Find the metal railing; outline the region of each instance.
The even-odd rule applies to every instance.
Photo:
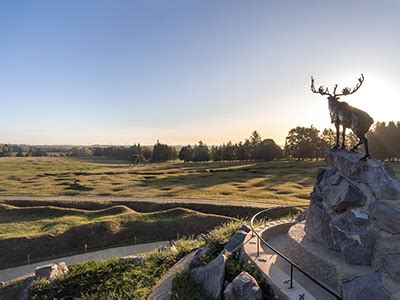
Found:
[[[253,236],[257,236],[257,258],[260,253],[260,241],[266,246],[280,257],[290,264],[290,278],[288,282],[289,284],[289,289],[293,288],[293,283],[294,269],[296,269],[313,282],[337,299],[343,299],[339,295],[326,286],[303,270],[294,262],[288,257],[284,254],[279,251],[264,239],[255,229],[254,223],[258,217],[267,213],[272,213],[280,209],[293,210],[306,207],[302,206],[293,206],[287,207],[283,206],[279,207],[270,208],[263,210],[254,215],[251,220],[250,224]]]

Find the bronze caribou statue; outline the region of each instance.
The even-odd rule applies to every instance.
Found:
[[[361,144],[364,144],[366,153],[360,160],[366,161],[369,158],[371,158],[369,150],[368,140],[366,135],[374,121],[369,114],[361,110],[351,106],[347,103],[338,100],[340,96],[346,96],[355,93],[361,86],[364,81],[364,76],[361,74],[357,84],[353,89],[346,87],[342,90],[342,93],[337,94],[336,92],[338,84],[335,84],[332,95],[327,88],[321,85],[317,91],[314,86],[314,78],[311,76],[311,91],[319,94],[328,96],[329,106],[329,110],[332,124],[335,124],[336,130],[336,144],[333,148],[339,148],[339,137],[340,135],[339,130],[341,124],[343,129],[342,134],[342,143],[341,147],[345,149],[345,135],[346,128],[351,128],[355,135],[359,138],[359,142],[351,148],[351,151],[356,151]]]

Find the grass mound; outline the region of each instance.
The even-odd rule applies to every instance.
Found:
[[[223,223],[233,218],[210,214],[206,214],[183,208],[174,208],[163,211],[148,213],[139,213],[124,205],[116,205],[98,210],[88,210],[73,208],[50,206],[25,206],[19,207],[8,204],[0,203],[0,269],[27,262],[25,261],[28,254],[32,262],[80,253],[85,249],[92,251],[110,247],[138,243],[154,242],[174,239],[207,231]]]
[[[59,234],[73,227],[82,225],[91,222],[98,222],[104,220],[121,218],[124,214],[133,217],[140,215],[133,210],[125,206],[120,205],[98,210],[89,211],[80,209],[51,206],[19,207],[7,204],[0,203],[0,240],[5,238],[16,237],[28,237],[37,236],[45,234]]]
[[[50,288],[42,279],[35,281],[30,292],[31,299],[56,299],[65,298],[70,299],[74,298],[85,299],[146,299],[152,288],[169,269],[181,258],[195,249],[203,246],[207,243],[213,243],[214,246],[223,247],[220,243],[228,240],[230,235],[242,225],[242,222],[236,221],[231,221],[222,225],[208,233],[206,241],[194,240],[190,238],[176,241],[176,251],[170,248],[166,248],[161,250],[157,250],[144,254],[148,258],[143,262],[135,263],[113,259],[97,262],[92,261],[69,266],[70,272],[66,275],[62,277]],[[11,299],[10,296],[17,296],[21,288],[21,280],[11,282],[0,288],[0,299]]]

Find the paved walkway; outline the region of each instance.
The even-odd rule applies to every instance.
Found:
[[[317,299],[337,299],[324,290],[295,268],[294,267],[293,274],[293,278],[302,286],[312,295]],[[270,244],[274,246],[277,250],[286,255],[289,256],[288,243],[289,238],[287,233],[283,233],[275,236],[267,240]],[[261,244],[264,252],[270,255],[276,255],[276,260],[275,262],[284,273],[287,274],[287,277],[290,278],[290,264],[270,250],[268,247],[263,244]]]
[[[89,201],[93,200],[98,201],[121,201],[140,202],[163,203],[177,203],[200,204],[228,205],[237,206],[245,206],[263,208],[267,208],[277,206],[269,204],[256,202],[235,200],[222,200],[200,199],[193,199],[187,198],[183,199],[179,198],[145,198],[129,197],[107,196],[65,196],[43,197],[21,196],[0,196],[0,200],[32,200],[55,201],[65,200],[72,201],[82,201],[86,200]]]
[[[303,299],[307,300],[324,299],[330,300],[335,298],[321,288],[296,269],[294,269],[293,284],[293,288],[289,288],[290,270],[290,264],[280,257],[261,242],[260,241],[259,256],[257,252],[257,238],[250,233],[246,236],[244,250],[248,257],[254,262],[261,272],[281,298],[294,300]],[[284,254],[288,255],[288,242],[287,233],[280,230],[271,237],[267,238],[264,234],[267,230],[277,226],[285,226],[291,222],[287,220],[282,220],[278,221],[270,222],[263,226],[257,227],[257,232],[263,236],[274,248]]]
[[[282,270],[277,262],[277,255],[274,253],[265,253],[262,248],[262,243],[260,243],[259,254],[257,250],[258,248],[257,236],[252,236],[252,232],[249,232],[246,237],[244,247],[244,251],[248,257],[252,260],[271,286],[276,294],[278,298],[294,300],[298,300],[304,294],[306,300],[315,300],[315,298],[308,293],[308,291],[295,280],[293,282],[293,288],[289,289],[288,274]],[[287,223],[287,220],[268,222],[265,226],[261,226],[257,228],[257,232],[261,234],[269,228]]]
[[[41,266],[52,263],[55,263],[63,261],[68,265],[69,264],[77,263],[92,260],[101,260],[113,257],[119,257],[137,254],[147,252],[159,247],[166,246],[170,241],[162,241],[160,242],[140,244],[129,246],[118,247],[75,255],[31,264],[0,270],[0,281],[7,281],[34,273],[35,267]]]

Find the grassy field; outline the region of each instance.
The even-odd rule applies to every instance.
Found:
[[[33,261],[38,261],[56,257],[65,256],[82,252],[86,244],[88,252],[109,247],[129,244],[161,241],[174,239],[185,236],[197,235],[232,219],[228,217],[211,214],[206,214],[183,208],[177,208],[149,213],[139,213],[125,206],[115,206],[99,210],[89,210],[50,206],[19,207],[7,204],[0,203],[0,269],[14,265],[25,263],[28,253]]]
[[[120,163],[105,163],[77,160],[65,158],[1,158],[0,163],[0,195],[60,196],[77,195],[148,197],[200,198],[213,199],[222,199],[263,202],[274,204],[303,204],[307,202],[318,168],[324,166],[324,162],[258,162],[236,163],[171,163],[136,166]]]
[[[231,236],[243,223],[239,221],[230,221],[206,234],[205,239],[201,240],[183,239],[177,241],[175,245],[175,251],[167,247],[161,251],[153,251],[143,255],[148,259],[143,262],[136,263],[124,261],[120,261],[116,258],[97,262],[91,261],[78,264],[70,265],[68,274],[62,277],[52,286],[48,286],[47,283],[39,279],[34,282],[30,295],[34,299],[68,299],[72,298],[87,299],[146,299],[152,288],[167,270],[181,258],[190,252],[194,249],[207,245],[211,254],[220,252]],[[19,279],[6,283],[6,286],[0,286],[0,300],[17,299],[22,288],[23,284],[23,279]]]
[[[60,196],[87,195],[107,196],[152,197],[197,198],[252,201],[286,205],[304,204],[308,201],[311,190],[316,177],[317,169],[324,166],[325,162],[292,162],[278,161],[274,162],[190,163],[170,163],[133,166],[123,163],[87,161],[64,158],[0,158],[0,195]],[[393,164],[396,173],[400,175],[400,164]]]

